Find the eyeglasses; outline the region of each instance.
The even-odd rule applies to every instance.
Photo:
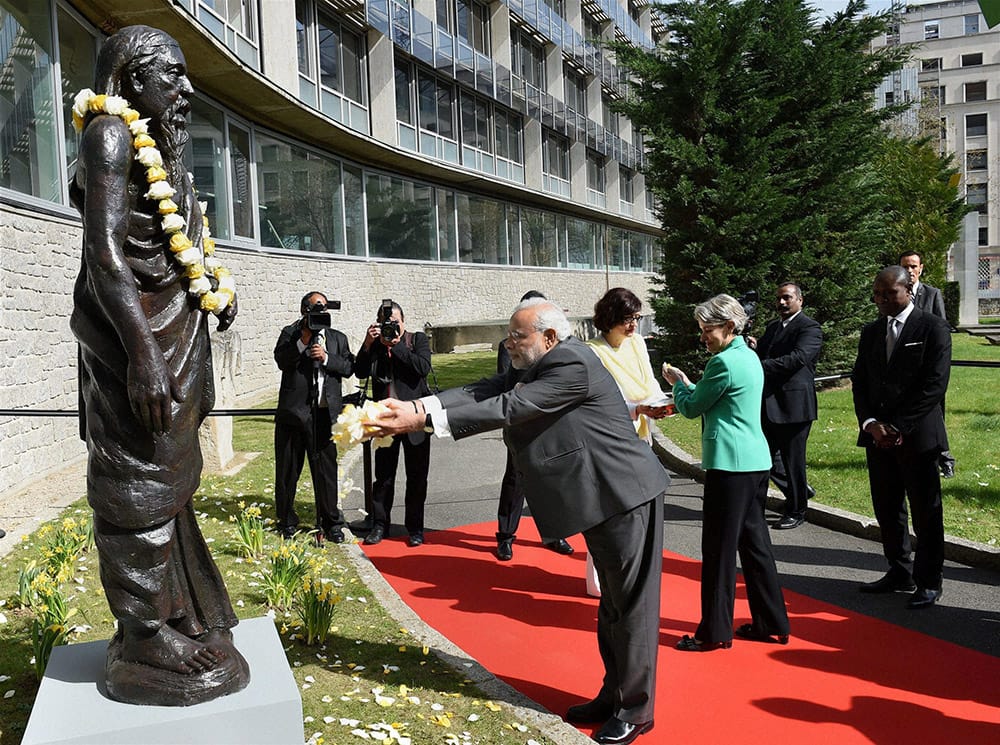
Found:
[[[642,314],[634,314],[636,315],[627,316],[621,320],[621,324],[638,324],[642,320],[643,316]]]
[[[522,341],[539,332],[537,330],[533,330],[529,332],[525,332],[514,330],[508,331],[508,338],[515,343]]]

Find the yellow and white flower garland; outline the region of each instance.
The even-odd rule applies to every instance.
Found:
[[[200,202],[203,215],[202,247],[195,246],[185,234],[186,220],[177,213],[179,206],[170,198],[177,192],[167,181],[161,153],[157,149],[155,140],[148,133],[148,119],[140,119],[137,111],[131,108],[128,101],[122,97],[95,93],[89,88],[80,91],[75,97],[72,109],[73,123],[77,131],[82,132],[88,114],[107,114],[120,117],[129,128],[136,151],[135,159],[146,168],[146,178],[149,188],[144,197],[157,202],[163,231],[170,236],[169,245],[175,259],[184,269],[189,282],[188,292],[199,299],[200,309],[218,314],[234,302],[235,284],[231,274],[214,256],[215,244],[210,232],[208,218],[204,215],[208,203]],[[216,279],[218,287],[214,291],[206,272]]]
[[[373,448],[386,447],[392,443],[392,436],[373,437],[373,431],[377,426],[377,420],[380,414],[389,412],[388,407],[379,402],[368,400],[360,408],[350,404],[345,405],[332,428],[332,439],[336,445],[340,456],[356,445],[370,439],[372,440]]]

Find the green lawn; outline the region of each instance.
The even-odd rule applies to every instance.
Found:
[[[952,535],[992,545],[1000,542],[1000,390],[1000,370],[992,368],[953,367],[947,398],[946,419],[951,449],[958,462],[956,478],[943,481],[945,530]],[[817,490],[815,501],[865,515],[872,515],[864,453],[856,444],[857,428],[849,385],[819,393],[819,419],[812,428],[808,446],[809,481]],[[682,448],[696,457],[700,457],[700,422],[678,416],[659,422],[661,431]],[[1000,349],[981,338],[953,333],[953,360],[975,360],[1000,361]]]

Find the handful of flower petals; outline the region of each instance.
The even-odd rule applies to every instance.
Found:
[[[380,437],[374,437],[374,431],[378,428],[377,421],[380,414],[388,412],[389,408],[379,402],[368,400],[360,407],[349,404],[345,405],[332,428],[332,438],[341,454],[362,442],[372,440],[373,448],[386,447],[392,443],[392,436]]]

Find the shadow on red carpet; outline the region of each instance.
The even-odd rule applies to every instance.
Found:
[[[1000,743],[1000,659],[787,591],[785,595],[792,624],[792,638],[787,647],[735,640],[733,649],[708,653],[684,653],[673,649],[681,635],[692,633],[699,617],[699,562],[665,551],[663,565],[661,632],[655,729],[638,742],[701,745],[738,742],[744,745],[807,744]],[[427,544],[414,550],[399,536],[363,549],[403,600],[428,623],[507,683],[560,716],[568,706],[591,698],[599,689],[603,672],[595,640],[597,600],[584,594],[585,545],[580,535],[570,540],[577,552],[567,558],[543,547],[530,520],[522,521],[513,561],[501,563],[495,559],[495,522],[427,533]],[[738,588],[735,625],[750,621],[742,584]]]

